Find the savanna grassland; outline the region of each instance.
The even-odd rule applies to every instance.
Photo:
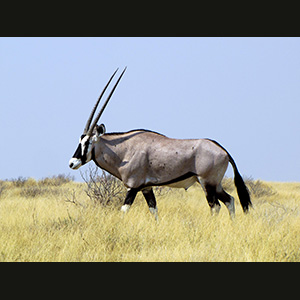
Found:
[[[125,214],[120,211],[121,201],[112,199],[105,205],[97,203],[91,195],[86,195],[87,185],[55,177],[38,181],[31,179],[0,181],[0,261],[18,261],[22,262],[49,261],[149,261],[153,262],[160,261],[200,262],[205,261],[253,262],[272,261],[300,261],[300,183],[283,183],[248,180],[247,184],[251,192],[253,207],[248,215],[244,215],[231,180],[226,179],[223,186],[236,198],[236,216],[234,220],[230,219],[226,208],[223,204],[219,216],[212,216],[200,185],[193,185],[188,191],[173,189],[156,190],[159,216],[159,222],[150,214],[145,200],[140,192],[129,212]],[[120,190],[118,195],[122,199],[124,191]]]

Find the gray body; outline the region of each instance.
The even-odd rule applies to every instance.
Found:
[[[131,188],[141,188],[150,186],[165,185],[187,188],[197,181],[201,180],[203,184],[218,185],[222,179],[227,168],[229,159],[226,152],[211,141],[204,139],[172,139],[157,133],[141,130],[135,130],[127,133],[113,134],[103,134],[94,147],[95,155],[94,159],[97,165],[123,181],[126,187]]]
[[[218,200],[222,201],[228,209],[231,216],[235,213],[234,199],[222,189],[221,182],[230,161],[234,171],[234,180],[244,213],[248,211],[248,207],[252,205],[248,191],[233,159],[227,151],[215,141],[207,139],[172,139],[158,133],[147,130],[134,130],[123,133],[105,133],[105,127],[102,123],[99,127],[97,123],[118,83],[125,72],[125,68],[100,111],[91,125],[93,117],[102,96],[116,72],[112,76],[100,96],[88,120],[83,133],[79,141],[78,147],[69,163],[70,168],[77,169],[92,159],[99,167],[120,179],[128,189],[128,192],[121,210],[126,211],[130,208],[138,191],[142,192],[148,204],[150,211],[157,217],[157,210],[156,201],[152,186],[162,186],[181,187],[187,189],[196,182],[200,183],[204,191],[212,213],[218,213],[220,209],[220,204]]]

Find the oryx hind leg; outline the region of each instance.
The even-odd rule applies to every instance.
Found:
[[[149,209],[149,210],[154,216],[156,221],[158,221],[158,211],[155,196],[152,188],[142,190],[143,195],[147,202]]]
[[[218,200],[216,193],[216,186],[210,184],[204,183],[203,182],[200,178],[198,178],[199,182],[201,185],[205,193],[207,201],[210,207],[212,216],[213,215],[217,215],[219,212],[221,208],[221,206]]]
[[[217,193],[216,194],[218,199],[223,202],[226,206],[228,210],[231,217],[234,217],[235,215],[235,210],[234,197],[225,192],[221,185],[219,185],[217,189]]]

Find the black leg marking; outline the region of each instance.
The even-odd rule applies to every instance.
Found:
[[[156,205],[156,201],[155,196],[153,192],[153,191],[152,187],[151,189],[146,189],[142,191],[143,194],[146,200],[150,211],[154,216],[156,221],[158,221],[158,211]]]
[[[223,190],[221,192],[217,192],[217,198],[221,201],[226,205],[231,202],[231,196]]]
[[[129,189],[126,196],[123,206],[121,207],[121,211],[126,212],[130,209],[130,207],[134,201],[135,198],[139,189]]]
[[[221,207],[216,195],[216,187],[208,184],[205,184],[206,197],[209,205],[211,209],[212,214],[214,213],[218,213]]]
[[[231,217],[234,217],[235,213],[235,211],[234,198],[223,190],[223,187],[221,191],[222,192],[217,192],[217,198],[225,204],[228,210]]]
[[[153,192],[153,191],[152,187],[151,189],[147,189],[142,191],[143,194],[146,200],[149,207],[150,208],[156,208],[156,201],[155,196]]]
[[[124,205],[132,205],[132,203],[133,203],[138,191],[140,190],[136,189],[130,189],[127,193],[124,203]]]

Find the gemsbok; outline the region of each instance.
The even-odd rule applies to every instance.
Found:
[[[217,214],[221,207],[218,199],[225,204],[232,218],[235,212],[234,198],[223,190],[221,183],[229,163],[233,166],[234,174],[234,181],[243,211],[248,212],[249,206],[252,206],[248,190],[242,178],[232,157],[225,148],[215,141],[210,139],[174,139],[150,130],[138,129],[120,133],[107,133],[104,124],[96,125],[126,69],[125,68],[116,82],[99,112],[92,123],[94,115],[102,97],[118,69],[112,75],[99,97],[88,119],[82,135],[79,140],[79,145],[69,163],[69,167],[75,170],[93,159],[97,166],[121,180],[128,189],[124,204],[120,209],[126,213],[140,190],[143,194],[151,212],[157,220],[157,206],[152,187],[157,186],[167,186],[187,189],[196,182],[200,183],[205,193],[212,214]]]

